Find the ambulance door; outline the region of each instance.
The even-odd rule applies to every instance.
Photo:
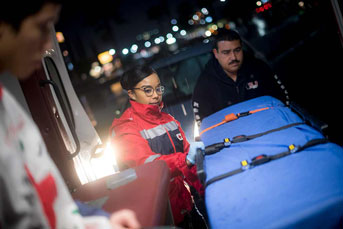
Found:
[[[113,174],[117,171],[114,154],[109,151],[110,148],[103,144],[79,100],[75,92],[67,71],[53,28],[52,32],[53,48],[46,51],[42,61],[42,68],[32,74],[34,75],[21,84],[22,89],[32,116],[39,128],[52,158],[59,169],[70,190],[74,190],[81,185],[108,175]]]
[[[343,46],[343,13],[342,14],[343,6],[343,1],[335,0],[331,0],[331,3],[333,11],[335,15],[336,21],[338,26],[338,30],[342,46]]]

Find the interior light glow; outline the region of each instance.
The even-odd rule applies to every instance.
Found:
[[[117,163],[116,162],[114,149],[109,141],[106,145],[104,149],[99,149],[101,150],[97,153],[102,153],[102,155],[98,157],[93,158],[89,161],[95,174],[96,179],[99,179],[106,176],[113,174],[117,171],[118,171]]]
[[[200,136],[199,129],[197,122],[195,120],[194,125],[194,139],[198,138]]]
[[[119,171],[115,156],[116,152],[115,148],[111,144],[109,140],[105,146],[105,147],[96,148],[95,157],[90,158],[81,156],[81,154],[73,158],[75,168],[78,176],[80,180],[81,184],[85,184],[89,182],[94,181],[101,178],[105,176],[111,175]]]

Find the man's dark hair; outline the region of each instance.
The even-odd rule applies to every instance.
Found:
[[[10,0],[0,7],[0,23],[6,23],[12,26],[14,30],[18,31],[24,19],[40,11],[43,6],[47,3],[51,3],[59,5],[63,4],[63,0],[41,0],[27,1],[29,0],[22,1],[18,1]]]
[[[218,42],[223,41],[230,41],[239,40],[242,45],[242,40],[239,34],[235,31],[231,29],[220,29],[214,39],[214,48],[218,50]]]
[[[120,82],[123,89],[124,88],[126,90],[130,90],[134,88],[140,81],[152,74],[157,72],[154,69],[149,66],[145,65],[138,65],[134,67],[125,72],[121,78]]]

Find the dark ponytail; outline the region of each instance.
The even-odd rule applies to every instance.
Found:
[[[126,90],[130,90],[134,88],[140,81],[152,74],[157,72],[154,69],[149,66],[144,65],[140,65],[132,68],[125,72],[121,78],[120,81],[122,88]]]

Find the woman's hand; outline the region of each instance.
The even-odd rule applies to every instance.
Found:
[[[141,228],[141,226],[138,221],[135,214],[132,210],[127,209],[123,209],[113,213],[110,217],[110,222],[112,226],[113,229],[126,229],[128,228],[133,229],[137,229]]]
[[[197,150],[205,150],[205,146],[203,142],[201,141],[197,141],[195,142],[190,142],[190,146],[189,151],[186,158],[186,163],[188,167],[190,167],[195,164],[196,160],[195,162]]]

